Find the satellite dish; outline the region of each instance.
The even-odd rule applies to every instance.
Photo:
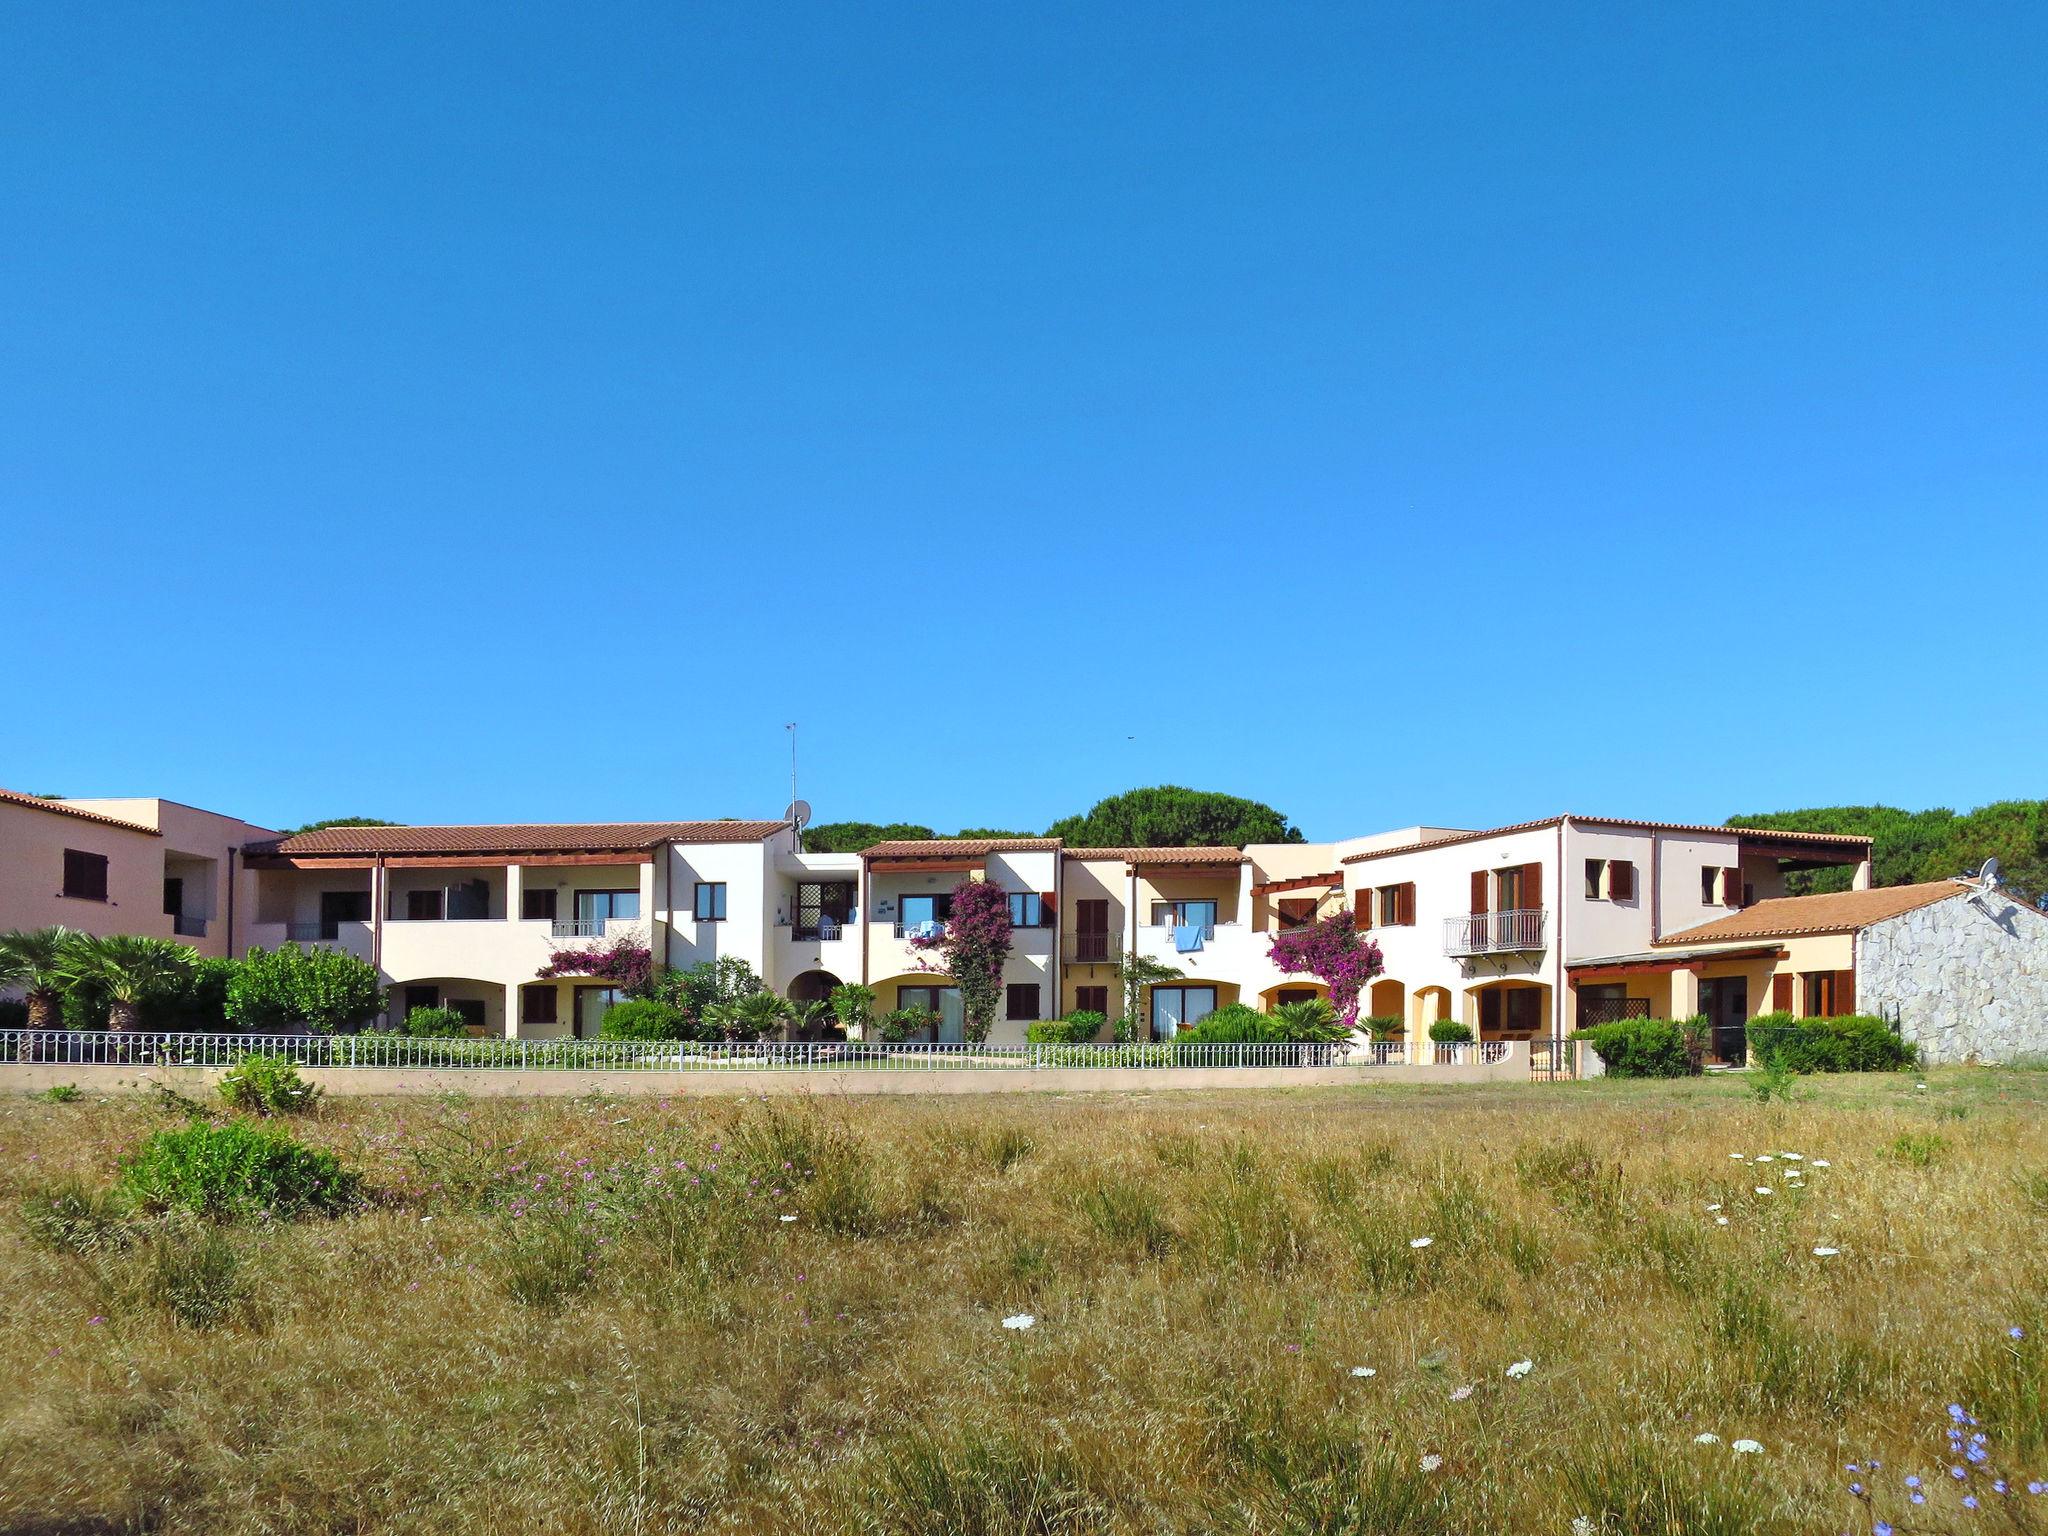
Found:
[[[1996,857],[1987,857],[1978,873],[1977,879],[1986,890],[1998,890],[2000,883],[2000,871],[1999,862]]]
[[[796,799],[787,808],[784,819],[791,824],[794,829],[799,830],[807,826],[813,814],[811,805],[806,800]]]

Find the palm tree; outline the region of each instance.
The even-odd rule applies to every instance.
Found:
[[[72,979],[70,965],[75,947],[87,937],[62,925],[0,934],[0,985],[19,985],[24,989],[28,1012],[27,1026],[34,1031],[57,1028],[60,998]]]
[[[790,1006],[773,993],[761,991],[726,1002],[716,1003],[705,1009],[705,1017],[726,1039],[736,1041],[753,1041],[783,1026],[789,1020]]]
[[[196,957],[194,950],[166,939],[128,935],[115,935],[94,939],[81,939],[73,948],[69,969],[72,981],[99,984],[109,999],[108,1029],[119,1032],[133,1031],[139,1021],[139,1007],[146,997],[189,979]]]

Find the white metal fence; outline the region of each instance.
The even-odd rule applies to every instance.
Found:
[[[507,1070],[860,1070],[1230,1068],[1399,1067],[1406,1059],[1398,1044],[1325,1044],[1136,1042],[1091,1044],[1013,1044],[802,1042],[720,1043],[608,1040],[421,1039],[383,1035],[274,1035],[0,1030],[0,1063],[224,1067],[252,1054],[279,1055],[305,1067]],[[1506,1043],[1436,1047],[1434,1065],[1491,1065],[1506,1058]]]

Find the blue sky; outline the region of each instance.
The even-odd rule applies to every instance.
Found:
[[[1317,837],[1423,820],[1476,826],[1564,811],[1690,819],[1813,803],[1956,804],[2048,793],[2037,627],[2048,510],[2048,11],[2032,6],[902,6],[8,6],[0,83],[0,609],[12,630],[0,783],[43,793],[160,793],[278,825],[340,813],[429,821],[777,814],[786,797],[786,720],[802,722],[803,790],[822,817],[1035,827],[1131,784],[1177,781],[1271,800]]]

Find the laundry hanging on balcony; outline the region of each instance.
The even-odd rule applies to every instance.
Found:
[[[1174,926],[1175,945],[1177,952],[1188,953],[1200,951],[1203,947],[1203,925],[1196,923],[1187,923]]]
[[[944,936],[945,923],[934,919],[927,919],[910,924],[906,930],[906,935],[911,938],[922,940],[936,940]]]

